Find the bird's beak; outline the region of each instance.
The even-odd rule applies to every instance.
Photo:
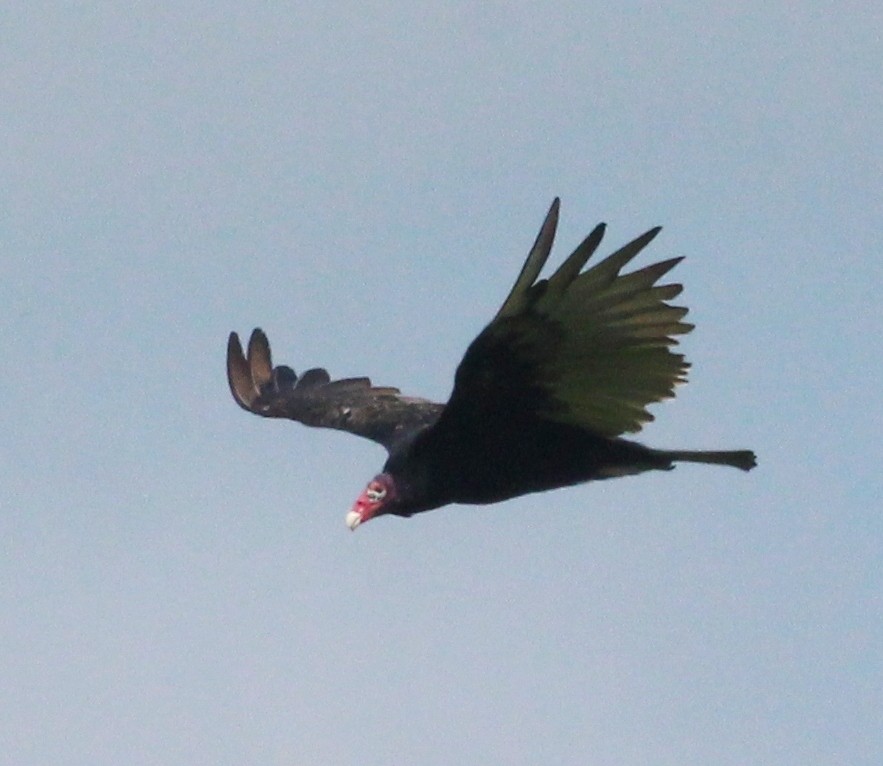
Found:
[[[350,530],[354,531],[359,525],[368,521],[381,512],[387,498],[388,490],[375,478],[366,486],[345,517],[345,521]]]
[[[350,530],[353,531],[362,523],[370,519],[374,514],[376,503],[370,503],[365,490],[352,506],[350,511],[346,514],[345,521]]]

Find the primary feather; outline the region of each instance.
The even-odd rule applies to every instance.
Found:
[[[288,366],[273,367],[268,339],[261,329],[254,329],[248,343],[248,355],[244,356],[238,334],[231,333],[228,340],[227,367],[229,385],[234,398],[243,409],[264,417],[292,419],[309,426],[337,429],[370,439],[390,449],[404,436],[435,421],[444,406],[419,398],[402,396],[397,388],[373,386],[367,377],[332,380],[325,369],[309,369],[299,377]]]
[[[551,419],[581,427],[609,437],[640,430],[643,424],[654,419],[645,406],[674,395],[675,384],[685,382],[688,365],[682,355],[671,351],[676,336],[689,332],[694,327],[681,321],[688,310],[665,303],[683,290],[681,284],[654,285],[682,259],[674,258],[622,276],[621,271],[660,232],[659,228],[651,229],[585,272],[580,272],[600,244],[605,229],[600,224],[548,280],[536,280],[552,243],[552,234],[541,235],[528,259],[531,269],[525,268],[497,316],[473,344],[475,356],[492,357],[495,345],[510,346],[516,336],[518,356],[532,363],[535,382],[547,395],[541,412]],[[548,231],[558,212],[557,199],[548,213],[542,232]]]

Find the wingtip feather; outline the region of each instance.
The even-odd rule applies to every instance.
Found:
[[[228,382],[232,396],[239,406],[246,410],[251,411],[251,404],[257,396],[248,362],[244,355],[239,337],[236,332],[231,332],[228,338],[227,353],[227,372]]]
[[[256,328],[252,333],[248,343],[247,358],[250,373],[255,389],[259,391],[272,377],[272,359],[270,347],[267,336],[260,328]]]
[[[549,280],[547,291],[552,296],[560,296],[575,280],[586,263],[600,245],[606,230],[606,224],[602,222],[598,224],[557,270]]]
[[[537,279],[550,254],[553,245],[559,217],[560,203],[560,198],[555,197],[543,222],[538,234],[512,289],[498,312],[497,318],[516,313],[523,307],[524,296]]]

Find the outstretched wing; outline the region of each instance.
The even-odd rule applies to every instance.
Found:
[[[625,274],[619,273],[660,231],[654,227],[588,270],[582,269],[601,241],[605,226],[599,224],[550,278],[537,280],[552,248],[560,201],[555,199],[519,277],[495,318],[473,342],[458,367],[454,390],[442,421],[448,425],[482,417],[515,418],[526,416],[570,424],[609,437],[640,430],[643,424],[653,419],[646,406],[674,395],[674,385],[685,382],[688,365],[683,356],[672,351],[676,336],[691,331],[692,325],[681,322],[688,309],[667,304],[683,290],[680,284],[655,284],[682,259],[674,258]]]
[[[249,341],[247,356],[243,352],[238,335],[234,332],[229,335],[227,354],[227,371],[231,394],[243,409],[260,416],[295,420],[309,426],[331,428],[346,431],[378,442],[389,450],[402,438],[435,422],[445,406],[422,399],[402,396],[397,388],[372,386],[369,378],[351,378],[332,381],[325,369],[310,369],[298,377],[289,366],[273,367],[268,339],[261,329],[254,329]]]

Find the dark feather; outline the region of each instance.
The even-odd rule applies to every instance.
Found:
[[[693,326],[681,322],[688,309],[664,303],[679,293],[682,286],[654,284],[682,259],[673,258],[624,275],[619,272],[660,232],[659,227],[647,231],[586,271],[581,271],[602,240],[605,225],[599,225],[547,280],[537,280],[553,240],[558,212],[557,199],[550,209],[537,240],[513,288],[496,317],[470,345],[456,373],[454,392],[438,427],[454,427],[464,433],[528,411],[538,418],[559,422],[608,437],[639,430],[652,417],[645,406],[673,395],[674,385],[684,381],[688,365],[682,355],[671,352],[674,336],[688,332]]]
[[[434,423],[445,406],[422,399],[402,396],[397,388],[372,386],[369,378],[351,378],[332,381],[325,369],[310,369],[298,377],[289,366],[273,367],[269,343],[262,330],[255,328],[248,343],[248,355],[244,356],[238,334],[231,333],[228,340],[227,361],[228,380],[233,397],[244,410],[266,417],[290,419],[311,426],[337,429],[373,440],[390,450],[401,440]]]

